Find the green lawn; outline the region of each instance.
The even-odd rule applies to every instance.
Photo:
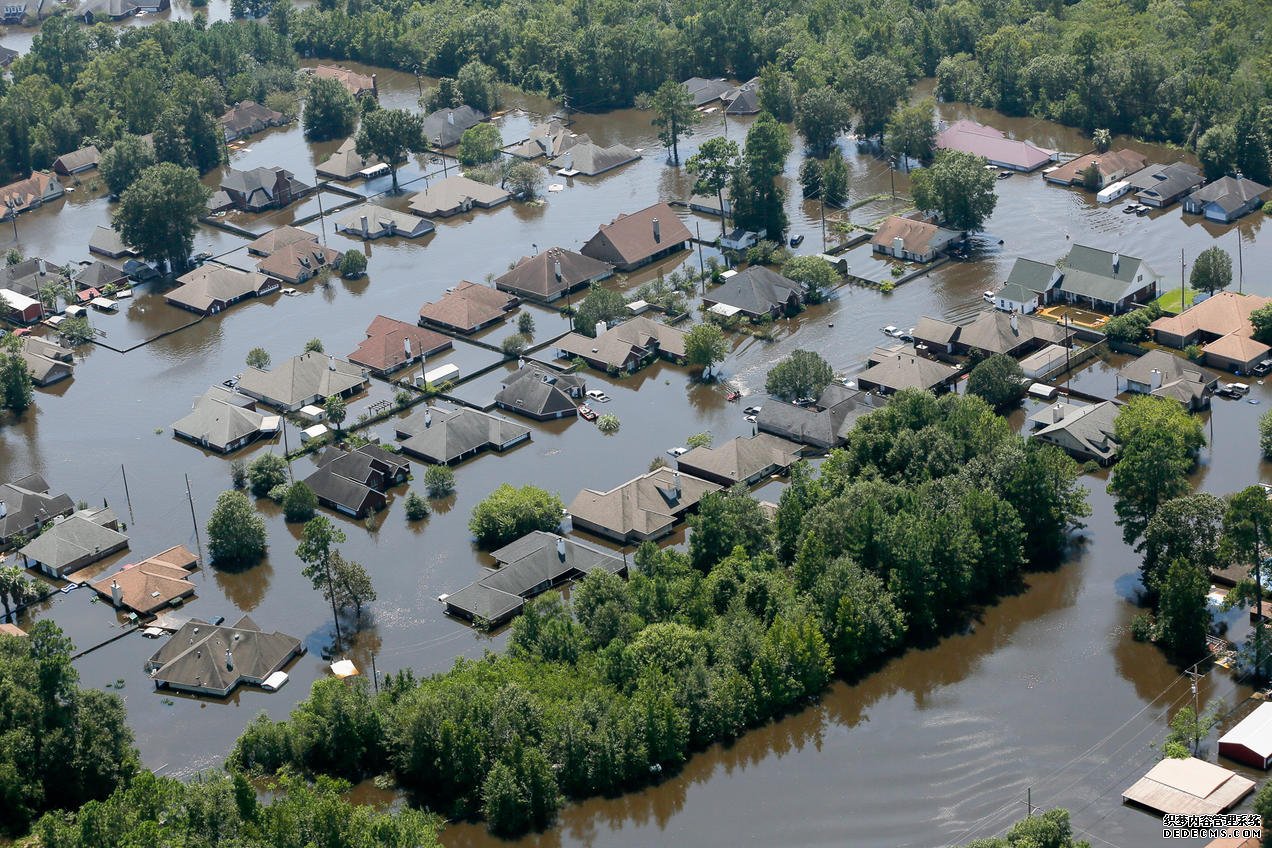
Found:
[[[1177,314],[1192,303],[1194,298],[1198,293],[1190,288],[1184,290],[1183,295],[1187,302],[1181,304],[1181,290],[1177,287],[1173,287],[1156,299],[1156,303],[1165,313]]]

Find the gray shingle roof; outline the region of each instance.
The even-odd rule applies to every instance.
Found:
[[[405,440],[400,444],[403,451],[438,464],[455,462],[469,454],[488,449],[501,449],[505,446],[528,438],[530,431],[528,427],[497,416],[466,408],[450,411],[434,406],[413,415],[397,425],[397,434]]]
[[[577,408],[571,392],[577,396],[583,392],[585,384],[583,378],[570,374],[561,374],[530,363],[512,374],[504,381],[503,388],[494,396],[498,405],[538,418],[555,416],[562,413],[573,415]]]
[[[1107,460],[1116,454],[1118,446],[1113,439],[1115,421],[1119,408],[1113,401],[1106,401],[1092,405],[1077,407],[1066,404],[1058,404],[1060,418],[1032,433],[1031,437],[1050,442],[1077,452]]]
[[[70,514],[74,509],[74,503],[67,494],[50,495],[48,483],[38,474],[32,474],[0,486],[0,502],[4,508],[0,520],[0,540],[5,540],[33,526],[58,516]]]
[[[459,142],[464,131],[483,121],[487,116],[482,112],[466,105],[455,108],[439,109],[424,118],[424,132],[429,144],[436,148],[443,149],[451,147]]]
[[[607,263],[564,248],[554,247],[530,257],[522,257],[514,267],[493,281],[498,288],[547,299],[556,297],[566,290],[582,284],[603,279],[612,275],[613,267]],[[558,263],[560,268],[560,278],[556,277]]]
[[[127,536],[114,530],[104,527],[85,517],[74,515],[58,523],[21,549],[21,553],[27,558],[59,571],[82,558],[100,553],[102,557],[128,542]]]
[[[796,442],[822,448],[829,448],[841,444],[853,427],[857,419],[877,408],[871,395],[831,382],[812,406],[800,406],[772,397],[764,402],[757,417],[757,428]]]
[[[602,147],[588,140],[572,145],[563,153],[553,159],[550,164],[555,168],[567,170],[575,170],[586,176],[595,176],[639,159],[641,155],[626,145],[618,144]]]
[[[890,357],[884,358],[877,364],[862,372],[858,377],[858,382],[863,388],[876,386],[891,391],[897,391],[907,388],[933,389],[950,383],[957,377],[959,372],[950,366],[910,354],[900,353]]]
[[[1048,264],[1025,258],[1017,258],[1006,280],[1007,285],[1019,285],[1032,292],[1041,293],[1048,289],[1056,269],[1054,265]]]
[[[576,522],[590,524],[616,538],[652,538],[664,534],[706,494],[722,488],[717,484],[663,467],[634,478],[609,491],[583,489],[570,505],[569,510]]]
[[[703,298],[704,303],[721,303],[737,308],[751,317],[768,314],[773,310],[783,310],[792,294],[797,302],[802,301],[804,292],[801,285],[763,266],[754,265],[732,277],[720,286],[709,291]]]
[[[1189,200],[1203,204],[1214,203],[1226,212],[1231,213],[1241,208],[1250,200],[1268,191],[1268,187],[1248,179],[1237,179],[1229,176],[1225,176],[1198,189],[1189,196]]]
[[[227,402],[226,393],[218,387],[210,390],[198,399],[190,413],[172,424],[175,433],[196,442],[203,443],[216,450],[227,451],[231,445],[260,432],[265,416],[236,403]],[[242,398],[250,403],[249,398]]]
[[[244,616],[232,627],[218,626],[193,618],[179,629],[166,644],[150,658],[147,667],[156,670],[153,677],[157,682],[179,689],[204,690],[223,695],[227,694],[241,682],[261,683],[274,671],[279,670],[294,656],[303,650],[299,639],[277,632],[266,635],[249,617]]]
[[[733,483],[749,481],[758,474],[784,470],[797,461],[801,449],[799,445],[782,438],[766,433],[762,433],[749,437],[737,437],[717,447],[698,447],[681,456],[677,461],[678,467],[691,474],[704,474],[712,478],[723,478]]]
[[[1062,266],[1064,275],[1059,287],[1066,292],[1111,303],[1122,300],[1145,285],[1143,281],[1137,279],[1142,270],[1148,270],[1138,258],[1082,245],[1074,245]]]
[[[278,406],[293,408],[314,400],[347,393],[365,383],[367,378],[361,368],[346,361],[315,352],[307,352],[284,361],[269,371],[248,367],[239,383],[240,391]]]

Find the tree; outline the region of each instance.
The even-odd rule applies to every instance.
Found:
[[[829,150],[822,173],[822,194],[821,198],[827,205],[836,206],[843,206],[847,202],[849,190],[849,172],[847,163],[839,149],[836,147]]]
[[[768,394],[788,400],[811,397],[816,399],[832,380],[834,376],[832,367],[818,353],[797,349],[770,370],[766,378],[765,389]]]
[[[1232,265],[1231,256],[1219,246],[1212,246],[1199,253],[1190,274],[1189,285],[1196,290],[1204,290],[1213,295],[1216,290],[1226,288],[1232,281]]]
[[[1237,169],[1243,177],[1266,185],[1272,177],[1272,111],[1265,105],[1261,107],[1250,102],[1238,112],[1233,128],[1233,158]]]
[[[247,476],[251,486],[252,494],[259,498],[267,496],[273,488],[285,483],[288,479],[288,468],[286,460],[277,454],[271,453],[263,453],[248,464],[247,469]]]
[[[994,192],[995,178],[993,173],[983,167],[984,161],[981,157],[958,150],[943,150],[938,154],[932,167],[914,173],[912,177],[912,192],[915,203],[922,210],[939,212],[947,226],[960,231],[978,231],[994,211],[997,198]]]
[[[1184,558],[1171,560],[1162,584],[1157,618],[1161,640],[1169,655],[1182,665],[1191,664],[1206,655],[1206,639],[1210,618],[1206,597],[1210,588],[1210,578],[1204,569]]]
[[[619,431],[621,424],[620,419],[615,415],[611,413],[607,413],[598,418],[596,424],[598,430],[605,435],[611,435]]]
[[[996,410],[1001,412],[1017,405],[1025,396],[1029,382],[1019,364],[1012,357],[1002,354],[994,354],[983,360],[973,367],[968,377],[967,392],[980,397]]]
[[[431,511],[427,501],[418,494],[414,492],[410,492],[407,497],[405,503],[405,513],[408,520],[413,521],[418,521],[428,517]]]
[[[519,357],[525,350],[528,344],[526,337],[518,333],[505,338],[501,344],[501,349],[505,357],[512,358]]]
[[[691,530],[689,550],[691,564],[700,571],[707,572],[739,547],[749,556],[760,553],[768,543],[768,523],[759,504],[742,485],[725,491],[707,493],[700,499],[697,513],[688,519]]]
[[[694,449],[700,447],[710,447],[713,441],[713,437],[710,432],[706,431],[698,433],[688,436],[685,443],[689,449]]]
[[[343,278],[352,279],[360,277],[365,273],[367,265],[367,259],[361,251],[351,248],[343,253],[337,263],[337,269]]]
[[[1114,316],[1107,321],[1104,327],[1104,331],[1109,338],[1114,340],[1132,344],[1142,341],[1147,337],[1148,326],[1163,314],[1160,307],[1155,303],[1151,303],[1144,307],[1133,309],[1121,315]]]
[[[1108,151],[1111,145],[1112,137],[1110,131],[1102,128],[1094,130],[1092,137],[1093,143],[1095,148],[1098,153],[1104,153]]]
[[[11,334],[0,340],[0,408],[19,414],[25,411],[34,401],[33,385],[30,372],[22,353],[22,341]]]
[[[754,231],[764,230],[770,239],[781,239],[787,228],[787,220],[784,208],[784,192],[776,178],[782,174],[792,147],[787,130],[770,115],[761,112],[748,130],[741,166],[735,174],[730,191],[735,220],[738,225]]]
[[[1272,409],[1262,415],[1259,421],[1259,440],[1261,456],[1265,459],[1272,459]]]
[[[658,129],[658,136],[664,147],[670,151],[672,164],[679,165],[678,143],[681,137],[692,135],[694,126],[700,119],[687,89],[675,80],[667,80],[653,94],[641,98],[637,104],[642,108],[651,109],[656,113],[650,122]]]
[[[225,568],[244,568],[255,564],[264,556],[267,544],[265,523],[242,492],[226,490],[219,497],[206,526],[209,542],[209,551],[214,565]]]
[[[96,332],[87,317],[83,316],[66,317],[57,327],[57,334],[70,346],[78,346],[86,343],[94,339]]]
[[[1155,603],[1169,565],[1176,560],[1184,560],[1200,568],[1204,573],[1209,574],[1221,567],[1220,542],[1226,505],[1223,500],[1211,494],[1199,492],[1184,495],[1164,502],[1156,509],[1145,530],[1141,581],[1149,601]]]
[[[344,399],[339,395],[332,395],[325,400],[324,405],[324,411],[328,420],[332,422],[336,427],[338,431],[342,429],[342,424],[347,414],[347,405]]]
[[[270,367],[272,360],[270,354],[263,347],[255,347],[250,350],[246,356],[245,362],[247,366],[262,370],[266,370]]]
[[[870,55],[858,62],[852,63],[844,78],[850,80],[848,96],[850,104],[858,113],[858,132],[868,138],[878,136],[884,131],[888,117],[909,88],[909,81],[903,68],[891,60],[879,55]]]
[[[429,465],[424,472],[424,481],[429,497],[434,498],[446,497],[455,491],[455,475],[453,469],[445,465]]]
[[[576,309],[573,322],[575,330],[583,335],[596,336],[596,324],[603,321],[607,322],[623,314],[626,308],[626,302],[622,294],[597,283],[593,283],[588,293]]]
[[[193,248],[193,240],[199,216],[205,212],[210,190],[201,183],[195,170],[164,162],[148,168],[121,194],[119,204],[112,218],[112,225],[125,243],[134,247],[148,260],[166,262],[170,271],[174,272],[185,267]]]
[[[838,273],[830,263],[819,257],[813,256],[796,256],[787,261],[782,268],[782,275],[804,287],[804,302],[816,304],[824,300],[826,292],[836,286],[840,280]]]
[[[1250,315],[1250,320],[1254,330],[1253,336],[1257,340],[1266,344],[1272,343],[1272,303],[1253,311]]]
[[[702,368],[702,380],[708,379],[712,366],[724,360],[729,351],[729,345],[720,328],[712,323],[702,323],[691,328],[685,336],[685,356],[688,364]]]
[[[35,584],[26,577],[23,569],[16,564],[0,566],[0,600],[3,604],[5,613],[5,621],[9,618],[14,608],[19,608],[29,600],[33,599],[37,594]]]
[[[518,332],[524,336],[529,336],[533,334],[535,329],[535,323],[533,314],[528,311],[524,311],[519,314],[517,322]]]
[[[761,110],[770,114],[779,121],[788,123],[794,120],[797,100],[797,92],[794,79],[775,64],[769,63],[760,70],[759,103]]]
[[[461,102],[487,114],[494,112],[502,103],[496,71],[478,60],[472,59],[459,69],[455,83]]]
[[[100,157],[99,170],[111,196],[118,197],[148,168],[155,164],[154,152],[150,144],[137,135],[124,134]]]
[[[797,127],[810,154],[817,157],[823,157],[834,147],[839,136],[851,126],[851,115],[842,95],[829,87],[823,86],[808,90],[800,97],[797,115]]]
[[[1114,467],[1107,490],[1115,496],[1115,510],[1127,545],[1136,545],[1142,538],[1149,522],[1159,506],[1169,500],[1187,494],[1190,488],[1187,476],[1194,466],[1196,454],[1205,441],[1200,424],[1174,399],[1139,395],[1119,411],[1115,421],[1114,441],[1119,445],[1119,461]]]
[[[355,141],[357,154],[365,158],[373,156],[390,167],[392,178],[392,189],[395,194],[398,190],[397,169],[406,162],[407,154],[424,154],[430,147],[424,133],[424,116],[397,109],[378,109],[364,116]]]
[[[357,104],[353,96],[341,82],[333,78],[315,77],[311,81],[305,101],[303,116],[304,134],[310,139],[316,141],[347,137],[353,132],[358,116]]]
[[[896,157],[904,163],[912,159],[922,162],[930,162],[934,155],[936,130],[933,120],[935,102],[929,97],[915,104],[897,108],[888,120],[884,133],[883,146],[888,155]]]
[[[233,488],[237,490],[245,489],[247,484],[247,469],[246,462],[242,459],[236,459],[231,462],[230,468],[231,480]]]
[[[1229,603],[1251,603],[1255,610],[1260,610],[1263,604],[1265,556],[1272,548],[1272,504],[1260,486],[1250,486],[1230,496],[1224,517],[1221,553],[1225,562],[1250,567],[1249,578],[1240,582],[1230,591],[1227,599]],[[1269,655],[1266,630],[1266,615],[1256,615],[1253,639],[1247,640],[1246,647],[1257,679],[1267,679]]]
[[[725,208],[723,198],[723,190],[729,183],[739,166],[739,149],[737,143],[720,136],[706,140],[700,147],[698,151],[686,161],[686,170],[695,177],[694,192],[701,194],[714,194],[722,212]],[[721,214],[722,238],[726,233],[727,215]]]
[[[314,518],[318,505],[317,496],[305,482],[297,480],[288,486],[282,502],[282,507],[286,521],[295,523],[306,522]]]
[[[316,337],[307,341],[303,349],[307,354],[309,352],[324,353],[324,346],[321,339]]]
[[[319,591],[331,602],[337,642],[342,640],[340,627],[336,585],[332,567],[334,557],[340,556],[334,546],[345,543],[347,536],[334,526],[328,518],[319,514],[304,525],[296,553],[297,558],[303,563],[302,573],[310,582],[315,591]]]
[[[535,486],[528,485],[518,488],[504,483],[477,505],[470,518],[469,527],[481,547],[488,549],[497,548],[536,530],[552,532],[559,527],[564,506],[558,496]]]
[[[355,618],[360,619],[365,606],[378,598],[373,583],[364,566],[355,561],[345,559],[339,551],[333,551],[330,558],[330,567],[332,578],[330,586],[334,594],[334,602],[338,610],[353,606]]]
[[[544,182],[544,174],[540,167],[530,162],[516,162],[508,168],[505,188],[525,202],[536,198]]]
[[[502,141],[499,130],[493,123],[481,122],[464,131],[461,137],[458,154],[461,164],[467,166],[478,165],[494,161],[499,157],[499,151]]]
[[[802,194],[807,199],[818,199],[822,197],[823,183],[823,166],[818,159],[810,157],[804,160],[800,167],[799,176]]]
[[[1207,180],[1215,180],[1231,173],[1236,169],[1236,149],[1237,143],[1235,131],[1231,124],[1215,124],[1205,131],[1197,141],[1197,155],[1201,162]]]

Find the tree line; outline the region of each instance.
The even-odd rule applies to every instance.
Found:
[[[424,806],[445,816],[483,815],[492,831],[508,836],[548,825],[565,799],[627,791],[681,765],[692,752],[798,708],[837,676],[855,680],[907,646],[928,644],[963,624],[974,608],[1018,587],[1026,569],[1055,565],[1070,531],[1088,511],[1076,464],[1055,448],[1024,441],[979,398],[906,391],[859,423],[844,449],[833,452],[819,473],[798,464],[771,522],[745,488],[711,494],[701,501],[687,553],[645,543],[635,555],[629,580],[598,570],[573,588],[568,604],[556,592],[540,596],[513,624],[507,654],[459,660],[452,671],[422,679],[402,671],[374,693],[366,686],[321,680],[287,721],[259,717],[249,725],[230,756],[233,767],[269,775],[281,769],[351,780],[387,773]]]

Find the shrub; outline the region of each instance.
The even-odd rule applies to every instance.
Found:
[[[408,520],[413,521],[418,521],[428,517],[431,511],[430,507],[425,499],[415,492],[408,493],[405,503],[405,513]]]
[[[230,471],[232,484],[234,489],[241,490],[246,487],[247,479],[246,462],[241,459],[237,459],[231,462]]]
[[[481,546],[488,549],[502,546],[536,530],[554,531],[559,527],[564,507],[559,497],[536,486],[528,485],[517,488],[505,482],[474,508],[468,527]]]
[[[600,416],[597,420],[597,428],[604,434],[609,435],[618,432],[620,428],[620,420],[616,415],[608,413]]]
[[[257,497],[263,497],[268,496],[274,487],[286,482],[288,477],[286,461],[280,456],[272,453],[265,453],[253,460],[247,465],[246,474],[251,486],[252,493]]]
[[[429,465],[424,474],[424,484],[429,496],[433,498],[439,498],[447,496],[455,491],[455,475],[453,469],[445,465]]]
[[[510,358],[519,356],[527,348],[527,341],[525,336],[518,333],[505,338],[501,345],[502,352],[505,356]]]
[[[244,567],[253,565],[263,557],[266,549],[266,529],[263,519],[257,514],[244,494],[236,491],[227,491],[220,495],[207,524],[210,553],[214,564],[229,567]]]
[[[296,481],[287,488],[282,500],[283,510],[286,522],[306,522],[313,518],[318,506],[317,496],[304,481]]]
[[[342,277],[350,279],[360,277],[365,273],[367,262],[365,255],[356,249],[349,249],[338,260],[337,269]]]
[[[1195,362],[1200,361],[1204,355],[1204,352],[1201,346],[1196,344],[1192,344],[1185,347],[1183,352],[1188,359]]]

